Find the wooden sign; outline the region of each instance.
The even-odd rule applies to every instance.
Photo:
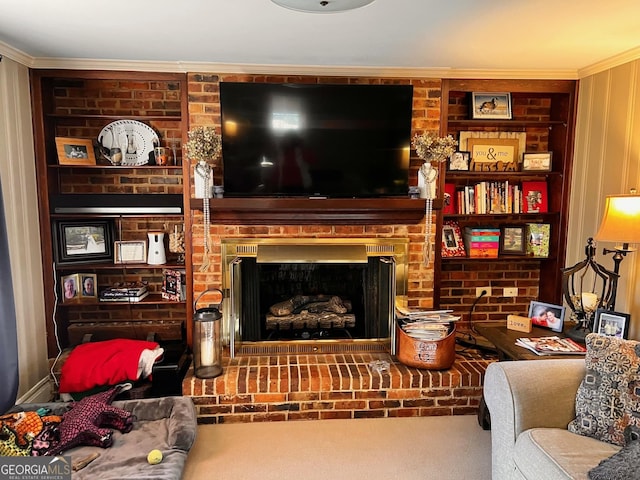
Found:
[[[519,147],[519,140],[516,138],[469,138],[467,141],[467,147],[471,153],[471,159],[470,170],[480,172],[513,172],[518,171]]]
[[[507,329],[529,333],[532,331],[532,322],[530,318],[516,315],[508,315],[507,320]]]

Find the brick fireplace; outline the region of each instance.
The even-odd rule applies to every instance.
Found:
[[[189,372],[183,383],[183,394],[192,396],[197,407],[199,423],[210,423],[309,419],[468,414],[476,411],[481,395],[483,373],[490,359],[459,356],[451,369],[444,371],[419,370],[400,364],[390,352],[392,346],[391,332],[384,338],[357,341],[372,347],[349,352],[344,341],[339,352],[312,350],[321,348],[329,350],[333,342],[313,343],[310,351],[303,351],[304,341],[297,341],[293,353],[281,343],[281,351],[229,352],[223,358],[223,375],[213,379],[197,379]],[[210,236],[213,247],[208,271],[200,272],[204,252],[202,211],[197,209],[191,211],[192,236],[191,240],[194,269],[194,298],[207,288],[229,286],[228,253],[225,246],[239,239],[249,242],[256,238],[283,239],[366,239],[375,243],[381,240],[403,243],[406,247],[402,270],[396,269],[396,292],[410,308],[427,309],[434,307],[434,266],[432,262],[425,264],[423,254],[425,230],[423,219],[409,220],[401,208],[384,221],[370,222],[363,220],[368,214],[362,211],[330,212],[331,221],[307,221],[307,215],[294,209],[266,212],[255,222],[246,222],[247,210],[237,210],[235,204],[222,213],[213,200]],[[441,82],[437,79],[401,79],[283,76],[189,74],[189,106],[190,126],[213,125],[220,131],[219,85],[221,81],[240,81],[394,83],[410,83],[414,86],[412,132],[428,130],[437,131],[439,126]],[[410,184],[414,184],[421,161],[415,157],[410,163]],[[270,208],[269,203],[257,198],[251,207],[264,212]],[[388,362],[389,368],[379,372],[371,366],[377,361]],[[227,323],[232,308],[227,297],[223,309]],[[215,183],[222,182],[222,168],[215,168]]]

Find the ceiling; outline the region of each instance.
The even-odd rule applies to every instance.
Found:
[[[84,65],[117,64],[179,70],[214,71],[222,65],[236,65],[236,71],[287,68],[294,73],[300,67],[327,69],[359,68],[374,71],[396,70],[437,71],[439,75],[491,71],[525,71],[560,77],[575,77],[580,71],[614,58],[640,57],[640,0],[377,0],[366,6],[346,12],[313,14],[285,9],[268,0],[111,0],[107,2],[80,0],[0,0],[0,53],[16,57],[33,67],[59,67],[80,68]]]

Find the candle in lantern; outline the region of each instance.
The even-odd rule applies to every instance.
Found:
[[[596,308],[598,301],[597,295],[591,292],[583,292],[581,295],[582,304],[585,311],[592,311]]]

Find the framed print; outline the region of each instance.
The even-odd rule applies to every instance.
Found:
[[[522,172],[523,171],[546,172],[551,171],[551,166],[552,152],[523,152]]]
[[[94,219],[92,220],[63,220],[55,221],[53,228],[55,261],[59,264],[76,264],[98,262],[109,262],[113,260],[113,247],[114,225],[111,219]]]
[[[528,315],[531,320],[533,325],[544,328],[547,328],[555,332],[562,332],[563,330],[566,306],[550,304],[537,301],[531,301]]]
[[[604,309],[596,309],[593,332],[603,335],[612,336],[619,338],[626,339],[628,335],[630,320],[630,315],[625,313],[615,312]]]
[[[442,257],[465,257],[466,253],[460,227],[456,221],[444,221],[442,229],[442,249],[441,253]]]
[[[92,139],[64,137],[55,137],[58,157],[58,161],[60,165],[96,165],[95,153],[94,151]]]
[[[541,258],[546,258],[549,256],[550,246],[550,235],[551,225],[547,223],[531,223],[526,225],[526,253],[531,256]]]
[[[129,263],[146,263],[146,241],[116,241],[114,244],[114,263],[118,264]]]
[[[472,92],[471,97],[471,119],[512,119],[512,114],[511,93],[482,93]]]
[[[449,159],[448,169],[451,171],[468,171],[470,163],[470,152],[466,151],[455,151]]]
[[[97,299],[97,275],[88,273],[79,273],[78,275],[80,283],[78,288],[79,292],[81,298],[92,298]]]
[[[525,225],[510,225],[501,227],[500,242],[500,248],[499,253],[509,255],[524,255],[526,252],[525,244],[526,230]]]
[[[70,274],[72,275],[62,276],[62,299],[63,303],[78,300],[80,296],[79,290],[80,286],[80,280],[78,274]]]

